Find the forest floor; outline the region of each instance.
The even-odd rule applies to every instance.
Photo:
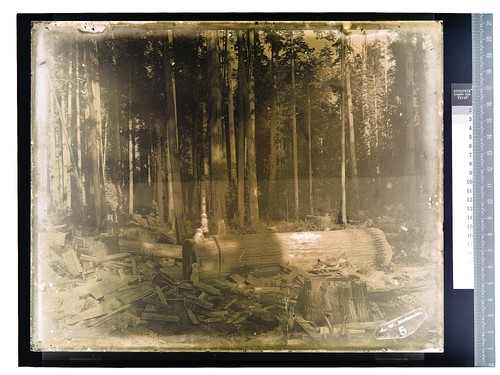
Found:
[[[386,267],[366,267],[360,270],[339,258],[327,267],[321,266],[299,272],[280,266],[263,267],[213,280],[182,280],[181,248],[170,244],[169,251],[160,253],[131,251],[129,242],[128,250],[108,254],[102,240],[89,236],[73,236],[70,241],[55,240],[38,255],[37,292],[34,298],[35,323],[32,348],[44,350],[87,350],[110,351],[163,350],[280,351],[327,350],[331,351],[440,350],[442,346],[442,262],[439,254],[431,256],[426,244],[419,236],[420,226],[416,223],[403,223],[388,213],[369,222],[358,222],[356,226],[375,226],[383,230],[394,251],[392,262]],[[310,275],[355,277],[365,283],[370,319],[362,322],[318,325],[305,320],[297,313],[296,304],[306,277]],[[411,336],[380,339],[380,326],[417,309],[423,309],[427,317]],[[318,230],[318,224],[305,221],[293,223],[268,223],[265,227],[273,231]]]

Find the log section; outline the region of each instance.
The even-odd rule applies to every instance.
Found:
[[[377,265],[388,265],[392,257],[392,250],[382,231],[376,228],[351,229],[332,231],[310,232],[277,233],[213,236],[184,241],[182,252],[184,278],[190,278],[193,263],[197,263],[200,280],[221,277],[265,266],[280,265],[306,270],[312,268],[319,260],[324,261],[331,258],[344,257],[352,264],[358,267]]]

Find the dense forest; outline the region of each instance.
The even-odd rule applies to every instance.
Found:
[[[213,24],[199,25],[162,23],[98,25],[50,24],[50,33],[36,34],[34,129],[37,203],[40,215],[52,214],[77,225],[103,232],[118,227],[135,214],[150,217],[178,243],[192,235],[206,213],[210,233],[251,233],[277,222],[298,222],[310,217],[331,215],[338,224],[356,223],[384,214],[384,207],[400,205],[408,217],[440,202],[441,118],[441,72],[434,67],[441,56],[440,43],[415,25],[404,30],[392,25],[337,24],[316,26],[267,24]]]

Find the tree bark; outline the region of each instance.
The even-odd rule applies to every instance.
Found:
[[[292,136],[293,158],[293,168],[295,208],[295,219],[298,220],[299,218],[299,190],[298,167],[298,146],[297,135],[296,104],[295,81],[295,63],[294,48],[293,33],[292,31],[291,40],[291,49],[292,53],[291,62],[291,79],[292,101]]]
[[[255,90],[254,69],[255,61],[254,30],[249,30],[249,44],[250,48],[249,53],[249,96],[250,118],[249,125],[246,130],[247,142],[248,146],[247,150],[248,172],[249,204],[249,222],[251,225],[257,223],[259,220],[258,195],[258,190],[256,170],[256,157],[255,134]]]
[[[353,113],[350,70],[348,63],[345,67],[345,71],[346,77],[345,77],[347,100],[348,111],[349,131],[349,139],[350,143],[349,147],[350,151],[351,171],[351,177],[353,185],[353,198],[351,203],[352,211],[356,218],[359,214],[359,184],[358,179],[357,158],[355,142],[354,122]]]
[[[64,176],[64,198],[66,209],[71,211],[72,205],[72,195],[71,172],[72,166],[70,154],[71,148],[71,138],[66,139],[63,135],[63,142],[66,146],[63,146]],[[69,133],[73,115],[73,93],[72,89],[73,73],[73,60],[72,55],[73,51],[70,46],[70,56],[68,64],[68,71],[67,100],[67,107],[64,125],[66,134]]]
[[[199,120],[199,91],[198,87],[199,83],[198,79],[199,73],[199,68],[197,63],[194,85],[195,86],[194,99],[191,110],[193,119],[192,138],[193,139],[192,146],[193,181],[192,199],[191,208],[191,214],[192,218],[199,219],[200,211],[200,161],[199,154],[200,130],[202,126]],[[198,56],[197,49],[196,50],[196,57]]]
[[[347,217],[346,194],[346,157],[345,126],[345,42],[344,31],[341,27],[341,99],[341,153],[342,157],[341,164],[341,212],[342,224],[347,225]]]
[[[215,229],[218,225],[221,220],[226,220],[226,204],[227,182],[227,164],[224,155],[224,135],[221,116],[222,106],[221,79],[220,74],[218,31],[207,31],[208,52],[208,73],[210,93],[210,97],[208,109],[210,136],[210,147],[211,153],[210,157],[211,185],[211,202],[212,218]]]
[[[416,123],[415,119],[416,115],[415,94],[414,88],[413,65],[413,51],[408,51],[406,55],[405,65],[405,78],[406,92],[404,96],[405,102],[406,142],[407,142],[406,157],[406,170],[409,177],[408,180],[409,185],[408,188],[408,202],[413,209],[416,197],[415,178],[416,171],[415,158],[415,130]]]
[[[238,90],[239,94],[238,101],[239,108],[238,113],[238,156],[237,160],[238,166],[238,222],[240,227],[244,226],[245,210],[245,164],[245,129],[247,126],[247,121],[248,115],[246,109],[247,86],[246,69],[244,44],[244,33],[240,30],[238,33]]]
[[[134,169],[135,159],[134,134],[132,117],[131,108],[131,69],[129,61],[128,94],[128,160],[129,182],[128,186],[129,194],[128,211],[131,216],[134,212]]]
[[[163,153],[164,147],[163,135],[161,121],[158,117],[155,124],[156,130],[156,145],[155,149],[156,159],[156,196],[158,212],[158,219],[160,226],[164,224],[165,220],[164,204],[165,200],[164,189],[164,157]]]
[[[311,119],[311,106],[310,89],[310,85],[311,84],[307,83],[307,117],[308,139],[308,160],[309,182],[309,196],[310,214],[314,216],[313,186],[313,179],[312,156],[312,142]]]
[[[236,157],[236,147],[235,130],[234,107],[234,88],[233,71],[234,73],[233,60],[234,60],[229,35],[229,31],[226,31],[226,42],[227,54],[226,58],[227,72],[227,101],[228,111],[229,155],[230,181],[235,184],[237,180]]]
[[[85,67],[86,73],[87,109],[88,116],[86,119],[87,127],[89,134],[89,143],[91,162],[91,190],[93,193],[94,225],[99,230],[103,229],[105,216],[104,207],[104,184],[100,167],[99,138],[99,123],[98,123],[100,108],[96,108],[96,95],[95,90],[100,90],[99,82],[94,78],[96,74],[94,70],[96,67],[95,42],[90,42],[87,46],[87,51]]]
[[[269,177],[268,200],[268,213],[270,218],[275,218],[276,214],[276,181],[277,171],[276,148],[276,142],[275,142],[277,127],[277,97],[275,79],[276,47],[275,47],[274,39],[271,43],[271,56],[270,65],[271,87],[271,112],[270,135],[270,153]]]
[[[80,63],[79,54],[79,46],[76,42],[75,55],[75,75],[76,79],[75,92],[75,99],[76,121],[76,164],[79,172],[83,176],[82,165],[82,153],[81,130],[80,100],[80,80],[79,67]],[[86,203],[86,198],[85,189],[83,188],[81,178],[78,178],[78,184],[80,184],[81,199],[82,207],[85,207]],[[83,211],[81,215],[84,215]]]
[[[184,208],[184,201],[183,197],[179,158],[179,152],[177,142],[177,125],[175,121],[175,104],[173,86],[173,75],[171,69],[171,53],[170,48],[172,35],[168,32],[167,37],[167,41],[164,45],[164,58],[166,103],[167,115],[167,131],[168,155],[170,159],[172,178],[171,176],[172,190],[172,196],[174,200],[175,225],[177,242],[181,244],[186,235]]]

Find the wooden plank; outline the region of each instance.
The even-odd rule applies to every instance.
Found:
[[[101,260],[98,262],[104,263],[102,262],[114,261],[126,258],[131,256],[130,253],[123,252],[121,253],[109,255],[105,257]]]
[[[281,288],[280,287],[262,286],[260,287],[253,287],[253,291],[258,294],[263,293],[277,293],[281,292]]]
[[[293,270],[289,273],[289,274],[285,276],[284,280],[286,284],[292,284],[292,283],[298,275],[297,271]]]
[[[191,310],[187,308],[186,307],[186,311],[189,318],[194,325],[198,325],[199,323],[199,322],[196,317],[192,310]]]
[[[155,289],[157,294],[159,298],[161,303],[163,304],[167,304],[166,298],[165,297],[161,289],[157,284],[155,287]]]
[[[105,315],[105,313],[103,310],[101,305],[100,304],[84,311],[78,315],[72,318],[69,318],[66,320],[66,324],[70,325],[83,321],[99,317]]]
[[[201,282],[193,281],[193,285],[204,292],[205,292],[211,295],[218,296],[222,295],[222,294],[219,289],[216,288],[202,283]]]
[[[126,276],[122,268],[121,268],[119,269],[118,270],[118,271],[120,279],[125,280],[123,281],[127,281]]]
[[[243,285],[244,284],[246,279],[244,277],[239,274],[233,274],[228,277],[233,280],[235,283]]]
[[[182,292],[182,295],[187,301],[192,302],[198,305],[209,309],[213,309],[214,305],[214,303],[204,300],[198,298],[185,292]]]
[[[133,257],[132,260],[132,273],[133,275],[137,275],[138,274],[137,263],[135,257]]]
[[[237,301],[236,297],[235,299],[233,299],[228,303],[224,306],[224,310],[230,309],[228,308],[231,307],[234,303],[238,302]]]
[[[114,280],[109,279],[96,282],[89,283],[85,285],[84,284],[80,290],[80,287],[76,288],[80,296],[86,295],[90,295],[96,299],[101,299],[103,296],[113,292],[126,285],[127,285],[127,282],[118,278]]]
[[[203,313],[209,316],[218,318],[222,317],[226,317],[224,316],[228,315],[228,311],[207,311]]]
[[[110,320],[116,315],[126,310],[132,306],[128,304],[123,306],[122,306],[108,314],[104,316],[99,318],[90,325],[91,327],[95,326],[96,327],[100,326]]]
[[[153,305],[159,307],[161,307],[170,306],[165,303],[162,303],[162,302],[152,298],[144,296],[144,297],[139,298],[142,299],[140,300],[150,305]]]
[[[145,320],[149,320],[167,322],[176,323],[180,321],[180,317],[175,315],[171,315],[161,314],[157,313],[143,312],[141,316],[141,319]]]
[[[248,275],[246,279],[247,283],[253,286],[261,287],[265,286],[265,282],[264,282],[258,278],[254,276],[250,275]]]
[[[68,233],[60,232],[38,232],[37,237],[38,235],[38,240],[41,247],[40,248],[42,249],[47,248],[51,246],[64,247],[66,242],[66,240]]]
[[[305,320],[298,314],[296,314],[295,317],[295,322],[297,322],[300,327],[312,337],[316,337],[318,333],[315,327],[309,322]]]
[[[61,254],[61,256],[64,262],[68,269],[72,274],[73,276],[77,276],[81,274],[83,271],[82,267],[79,260],[78,259],[74,250],[70,249],[65,252]]]
[[[93,263],[97,263],[97,257],[88,255],[86,254],[81,254],[80,256],[80,260],[83,261],[88,261]]]
[[[160,272],[164,275],[172,279],[173,280],[182,280],[182,270],[180,267],[174,266],[170,266],[168,267],[164,267],[160,268]]]

